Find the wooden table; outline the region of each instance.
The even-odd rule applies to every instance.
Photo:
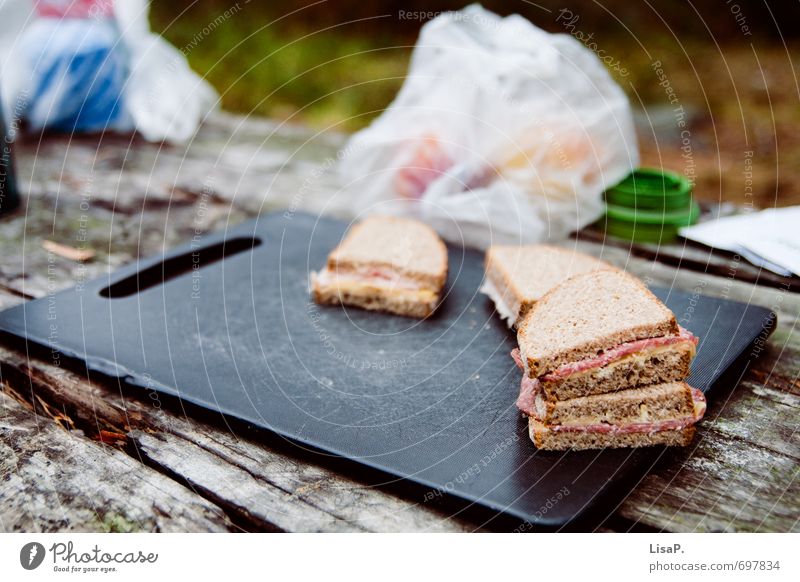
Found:
[[[218,416],[185,411],[74,366],[49,353],[28,354],[0,343],[0,531],[466,531],[510,528],[514,525],[444,499],[426,503],[419,491],[399,484],[381,484],[382,476],[363,473],[345,461],[318,462],[288,445],[232,432]],[[285,206],[321,211],[338,185],[332,166],[346,136],[316,133],[267,121],[220,114],[209,121],[189,148],[151,144],[125,136],[55,137],[20,143],[16,151],[20,187],[28,207],[0,222],[3,259],[0,263],[0,308],[47,295],[104,273],[136,258],[161,252],[189,239],[195,232],[219,230],[262,212]],[[747,371],[735,391],[723,391],[713,400],[693,446],[667,453],[624,501],[607,504],[591,523],[574,523],[573,529],[656,531],[799,531],[800,510],[800,438],[797,431],[800,408],[800,332],[796,330],[800,308],[799,281],[768,274],[730,256],[712,255],[700,247],[647,247],[608,242],[591,229],[581,234],[579,248],[617,264],[650,282],[767,306],[779,314],[778,326],[756,364]],[[96,254],[84,264],[42,245],[48,240]]]

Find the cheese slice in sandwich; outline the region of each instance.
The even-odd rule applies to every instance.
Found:
[[[521,363],[533,390],[541,391],[548,400],[561,400],[622,390],[645,385],[682,380],[688,376],[691,362],[695,355],[697,338],[679,326],[673,313],[637,279],[619,270],[605,270],[575,276],[548,293],[530,309],[520,324],[517,336]]]
[[[429,226],[413,219],[376,215],[368,218],[352,227],[340,244],[329,256],[326,265],[321,271],[311,274],[311,291],[314,302],[321,304],[342,304],[372,310],[380,310],[406,316],[423,318],[433,313],[437,306],[447,277],[448,265],[447,251],[443,242]]]
[[[494,245],[487,250],[485,261],[485,278],[481,291],[492,299],[499,315],[508,322],[509,327],[513,327],[538,300],[557,285],[575,275],[605,269],[615,269],[610,264],[573,250],[546,245],[511,246],[507,245]]]

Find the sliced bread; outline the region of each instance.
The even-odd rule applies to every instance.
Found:
[[[657,445],[674,446],[688,446],[694,437],[695,429],[693,425],[678,429],[661,431],[650,433],[602,433],[556,432],[535,419],[529,418],[529,435],[535,446],[541,450],[551,450],[555,451],[596,449],[653,446]]]
[[[337,248],[329,256],[326,267],[332,272],[361,270],[366,266],[391,270],[405,277],[416,280],[435,290],[443,286],[447,277],[448,261],[446,245],[431,227],[417,220],[391,216],[373,215],[353,226]]]
[[[485,261],[486,276],[484,285],[481,290],[494,301],[499,314],[512,326],[529,310],[531,306],[549,291],[562,282],[575,275],[605,269],[615,269],[611,265],[588,255],[566,248],[544,245],[513,246],[509,245],[494,245],[487,250]]]
[[[605,394],[581,397],[567,400],[542,402],[543,414],[537,419],[549,425],[586,425],[604,423],[615,425],[654,422],[691,416],[695,412],[691,389],[685,382],[670,382]]]
[[[674,314],[636,278],[618,270],[601,270],[572,277],[546,294],[530,309],[521,322],[517,336],[521,353],[530,377],[535,378],[554,371],[561,365],[597,355],[602,352],[630,341],[677,334],[679,330]]]

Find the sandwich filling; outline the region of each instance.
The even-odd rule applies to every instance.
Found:
[[[421,299],[436,299],[438,292],[424,283],[390,268],[375,266],[371,266],[348,270],[339,269],[333,272],[327,267],[317,273],[312,274],[312,279],[315,284],[321,287],[330,287],[338,289],[355,291],[367,289],[374,289],[391,294],[415,295]]]
[[[601,367],[630,355],[645,351],[673,345],[682,342],[691,342],[695,347],[699,339],[684,328],[679,327],[679,334],[675,336],[665,336],[627,342],[616,347],[602,352],[596,356],[565,364],[548,374],[542,376],[542,380],[561,380],[574,374]]]
[[[546,406],[542,393],[542,382],[563,380],[574,375],[586,373],[632,357],[639,357],[643,355],[666,349],[681,343],[691,344],[693,350],[699,339],[681,326],[677,335],[643,339],[625,343],[594,356],[565,364],[551,372],[537,378],[529,378],[526,363],[523,359],[518,348],[514,349],[511,353],[513,359],[523,372],[519,396],[516,403],[517,407],[525,414],[539,418],[543,418],[546,413]]]

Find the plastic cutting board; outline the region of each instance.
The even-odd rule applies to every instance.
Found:
[[[560,527],[625,483],[630,471],[647,466],[660,454],[674,454],[663,449],[617,450],[560,453],[536,451],[527,436],[526,423],[514,406],[521,374],[508,355],[516,340],[479,290],[483,276],[483,253],[451,247],[447,297],[434,316],[422,321],[342,307],[321,307],[309,302],[308,271],[319,269],[348,226],[343,222],[301,214],[270,214],[155,258],[142,260],[97,281],[0,312],[0,330],[84,361],[89,369],[121,378],[131,385],[168,394],[274,432],[321,454],[335,454],[423,486],[423,500],[449,494],[539,526]],[[654,289],[688,329],[701,338],[690,382],[707,393],[732,364],[747,365],[754,339],[771,331],[775,318],[767,309],[673,290]]]

